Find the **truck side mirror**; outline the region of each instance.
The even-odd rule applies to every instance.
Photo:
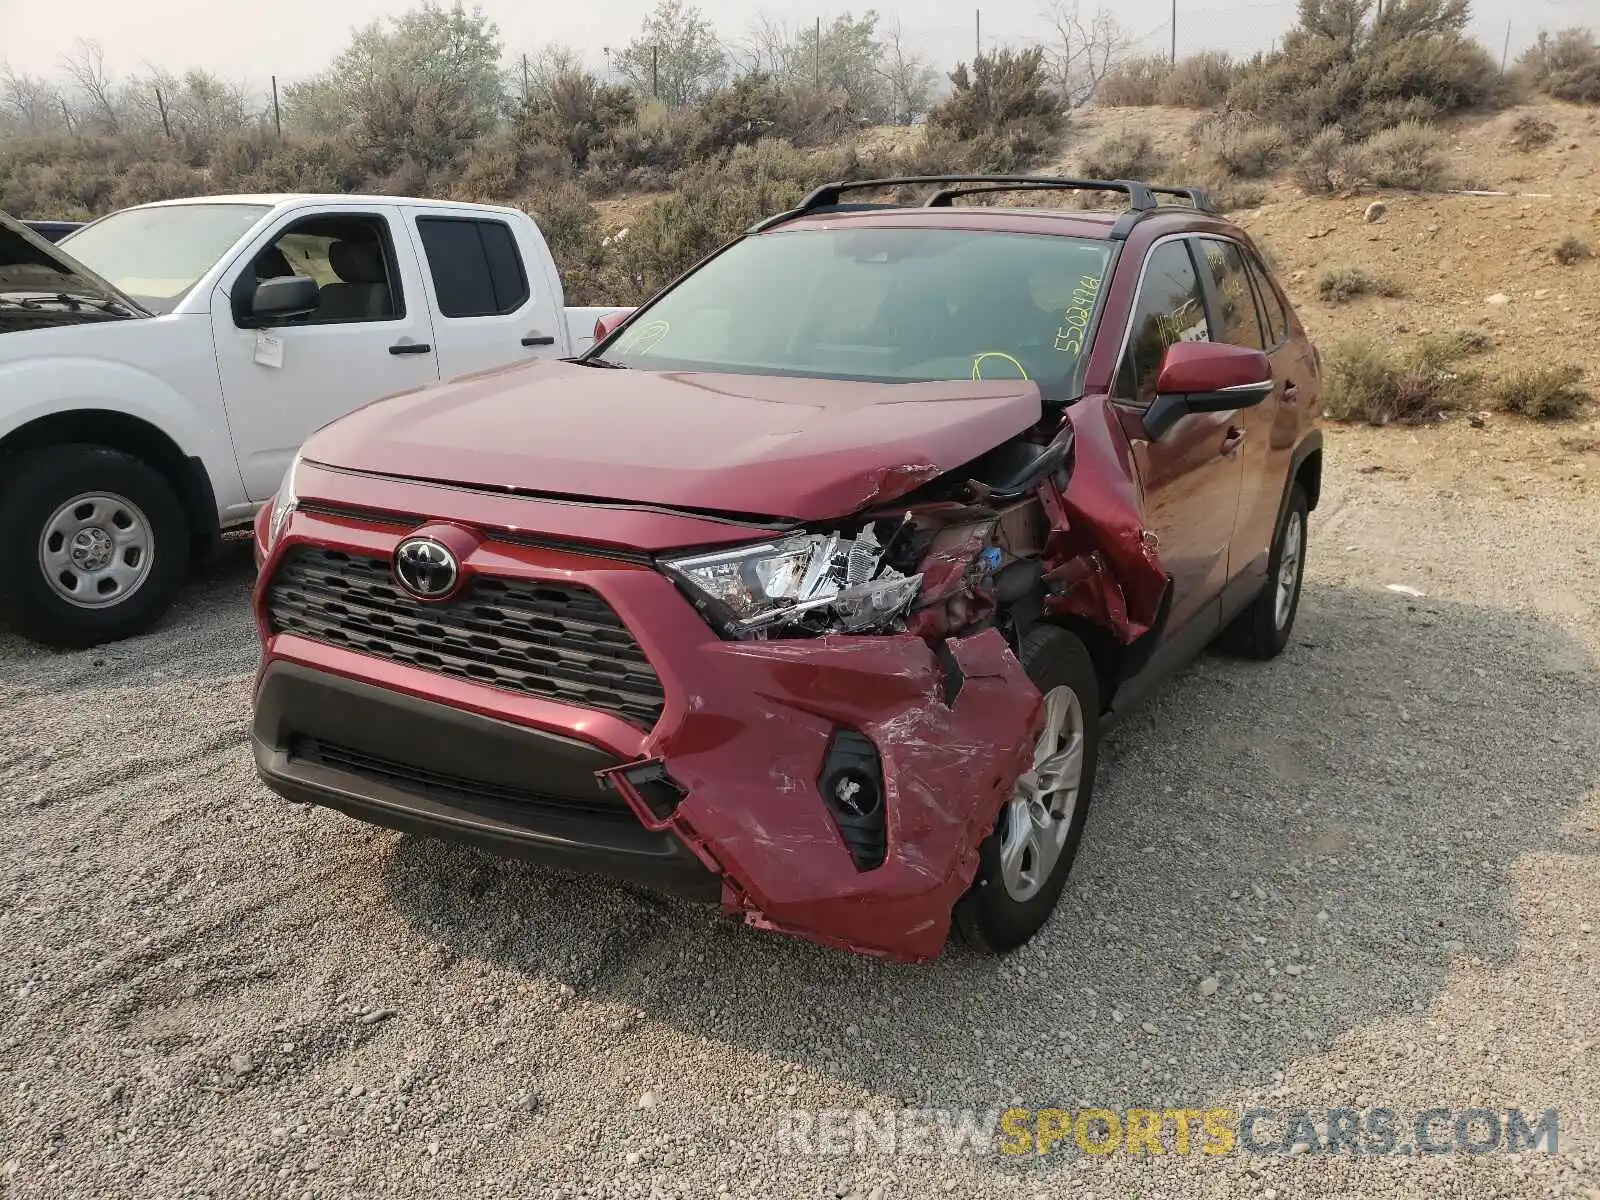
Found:
[[[254,324],[264,327],[283,322],[289,318],[314,312],[318,308],[320,287],[310,276],[292,275],[261,280],[257,283],[251,298],[250,313]]]

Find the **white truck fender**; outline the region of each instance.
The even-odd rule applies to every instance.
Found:
[[[113,412],[142,421],[164,434],[186,459],[198,459],[205,471],[220,519],[227,524],[231,510],[248,507],[222,405],[209,332],[197,322],[181,321],[193,345],[184,354],[182,338],[149,337],[160,320],[140,320],[43,331],[31,340],[29,356],[0,361],[0,445],[38,420],[78,412]],[[115,357],[121,342],[133,343],[142,333],[149,340],[135,352],[141,357],[154,357],[150,343],[161,343],[168,354],[162,375]],[[248,518],[248,511],[240,511],[233,519]]]

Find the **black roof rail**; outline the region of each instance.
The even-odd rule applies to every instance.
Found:
[[[895,187],[940,185],[938,190],[924,202],[923,207],[948,207],[955,197],[991,192],[1045,190],[1119,192],[1129,197],[1129,209],[1113,226],[1112,237],[1124,238],[1138,220],[1161,207],[1157,195],[1169,195],[1187,200],[1199,212],[1216,213],[1202,187],[1181,188],[1149,185],[1135,180],[1100,180],[1045,176],[974,174],[894,177],[827,183],[813,190],[796,207],[758,222],[748,232],[757,233],[814,212],[833,211],[843,212],[906,206],[891,204],[846,204],[841,201],[845,192]]]

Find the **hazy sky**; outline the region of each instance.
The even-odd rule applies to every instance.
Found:
[[[56,5],[39,0],[0,0],[0,57],[18,71],[49,74],[78,37],[99,39],[115,74],[131,74],[150,63],[174,69],[200,65],[239,81],[261,85],[275,72],[284,81],[320,68],[346,43],[350,27],[409,8],[405,0],[72,0]],[[481,7],[499,26],[509,53],[530,51],[550,41],[571,44],[599,63],[603,46],[624,44],[635,35],[653,0],[581,0],[571,3],[483,0]],[[1295,0],[1178,0],[1178,52],[1217,47],[1243,53],[1268,48],[1294,17]],[[1476,0],[1475,33],[1498,54],[1510,20],[1512,56],[1541,28],[1600,24],[1600,0]],[[971,54],[974,41],[972,9],[927,1],[877,4],[884,17],[898,16],[909,41],[942,65]],[[700,6],[728,40],[738,39],[759,12],[797,26],[844,12],[844,6],[794,0],[700,0]],[[1023,45],[1045,36],[1041,0],[984,0],[981,6],[984,45]],[[1146,51],[1163,51],[1168,47],[1170,0],[1124,0],[1109,6]],[[1086,12],[1097,0],[1082,0]]]

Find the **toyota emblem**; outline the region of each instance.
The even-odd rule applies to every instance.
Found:
[[[429,537],[413,537],[402,541],[396,549],[394,560],[394,573],[397,581],[404,590],[421,599],[436,600],[449,595],[456,587],[459,576],[459,566],[455,555],[443,544]]]

